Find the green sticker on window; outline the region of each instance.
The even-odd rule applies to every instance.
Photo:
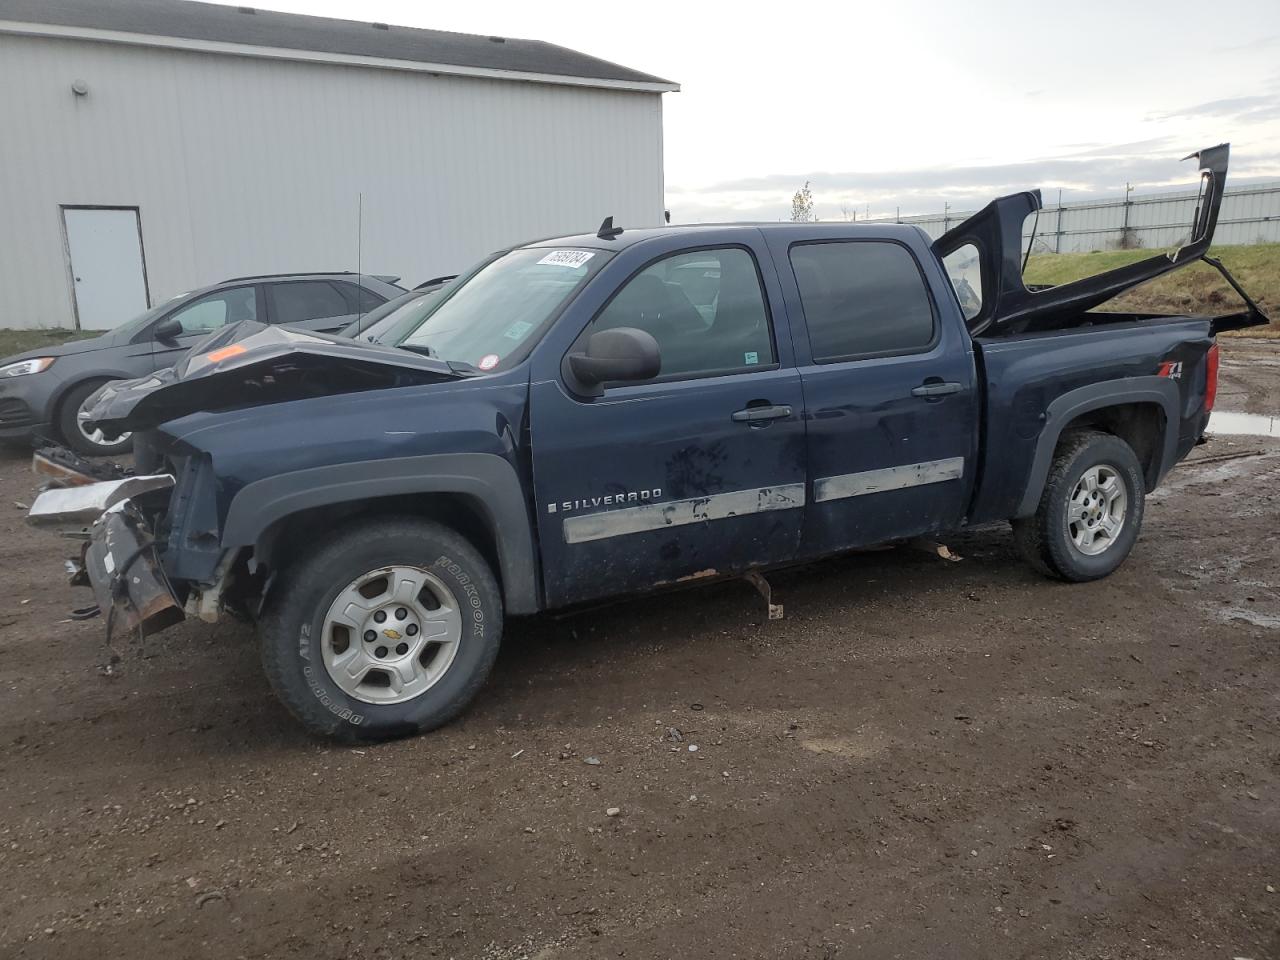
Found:
[[[520,340],[533,326],[533,324],[525,321],[516,321],[510,325],[504,334],[504,337],[514,340]]]
[[[747,365],[753,365],[758,364],[758,352],[746,352],[744,355],[744,363]]]

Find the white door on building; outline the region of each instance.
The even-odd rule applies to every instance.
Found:
[[[138,208],[93,208],[63,207],[63,216],[69,254],[74,300],[79,329],[104,330],[114,328],[149,308]]]

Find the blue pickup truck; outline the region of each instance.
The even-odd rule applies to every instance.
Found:
[[[31,521],[59,527],[84,542],[74,566],[113,629],[156,630],[183,618],[236,614],[257,622],[266,674],[286,706],[313,732],[348,740],[374,740],[426,731],[458,714],[484,681],[497,655],[505,618],[713,579],[749,575],[874,544],[1011,520],[1017,546],[1038,571],[1073,582],[1106,576],[1124,561],[1140,531],[1145,496],[1201,438],[1214,400],[1218,331],[1268,322],[1242,291],[1242,311],[1220,318],[1106,313],[1092,309],[1135,283],[1206,258],[1228,165],[1226,145],[1199,153],[1205,198],[1181,248],[1080,282],[1033,290],[1022,283],[1023,222],[1040,206],[1036,192],[1003,197],[935,242],[910,224],[789,223],[620,229],[607,220],[596,233],[535,241],[490,256],[446,289],[422,321],[394,347],[245,322],[213,334],[168,372],[104,387],[89,403],[89,420],[109,433],[135,431],[137,472],[96,481],[59,452],[37,454],[37,467],[59,479],[32,507]]]

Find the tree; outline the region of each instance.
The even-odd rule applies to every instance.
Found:
[[[793,195],[791,221],[805,223],[815,222],[814,205],[810,187],[810,182],[806,181],[801,189]]]

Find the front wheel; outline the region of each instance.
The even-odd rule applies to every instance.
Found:
[[[103,381],[91,381],[73,387],[67,394],[59,408],[58,427],[64,441],[77,453],[88,456],[115,456],[128,452],[132,447],[132,435],[128,432],[108,437],[100,427],[90,428],[87,423],[87,414],[81,409],[87,399],[103,385]]]
[[[1097,431],[1081,431],[1065,437],[1057,449],[1035,516],[1013,522],[1016,545],[1026,560],[1041,573],[1076,583],[1108,576],[1126,559],[1139,534],[1144,512],[1145,483],[1140,463],[1131,446],[1117,437]]]
[[[412,516],[358,520],[343,529],[318,550],[286,568],[270,596],[260,626],[262,656],[268,680],[286,707],[313,733],[349,741],[375,741],[425,732],[449,721],[469,703],[486,679],[498,652],[504,622],[500,591],[485,561],[466,539],[444,526]]]

